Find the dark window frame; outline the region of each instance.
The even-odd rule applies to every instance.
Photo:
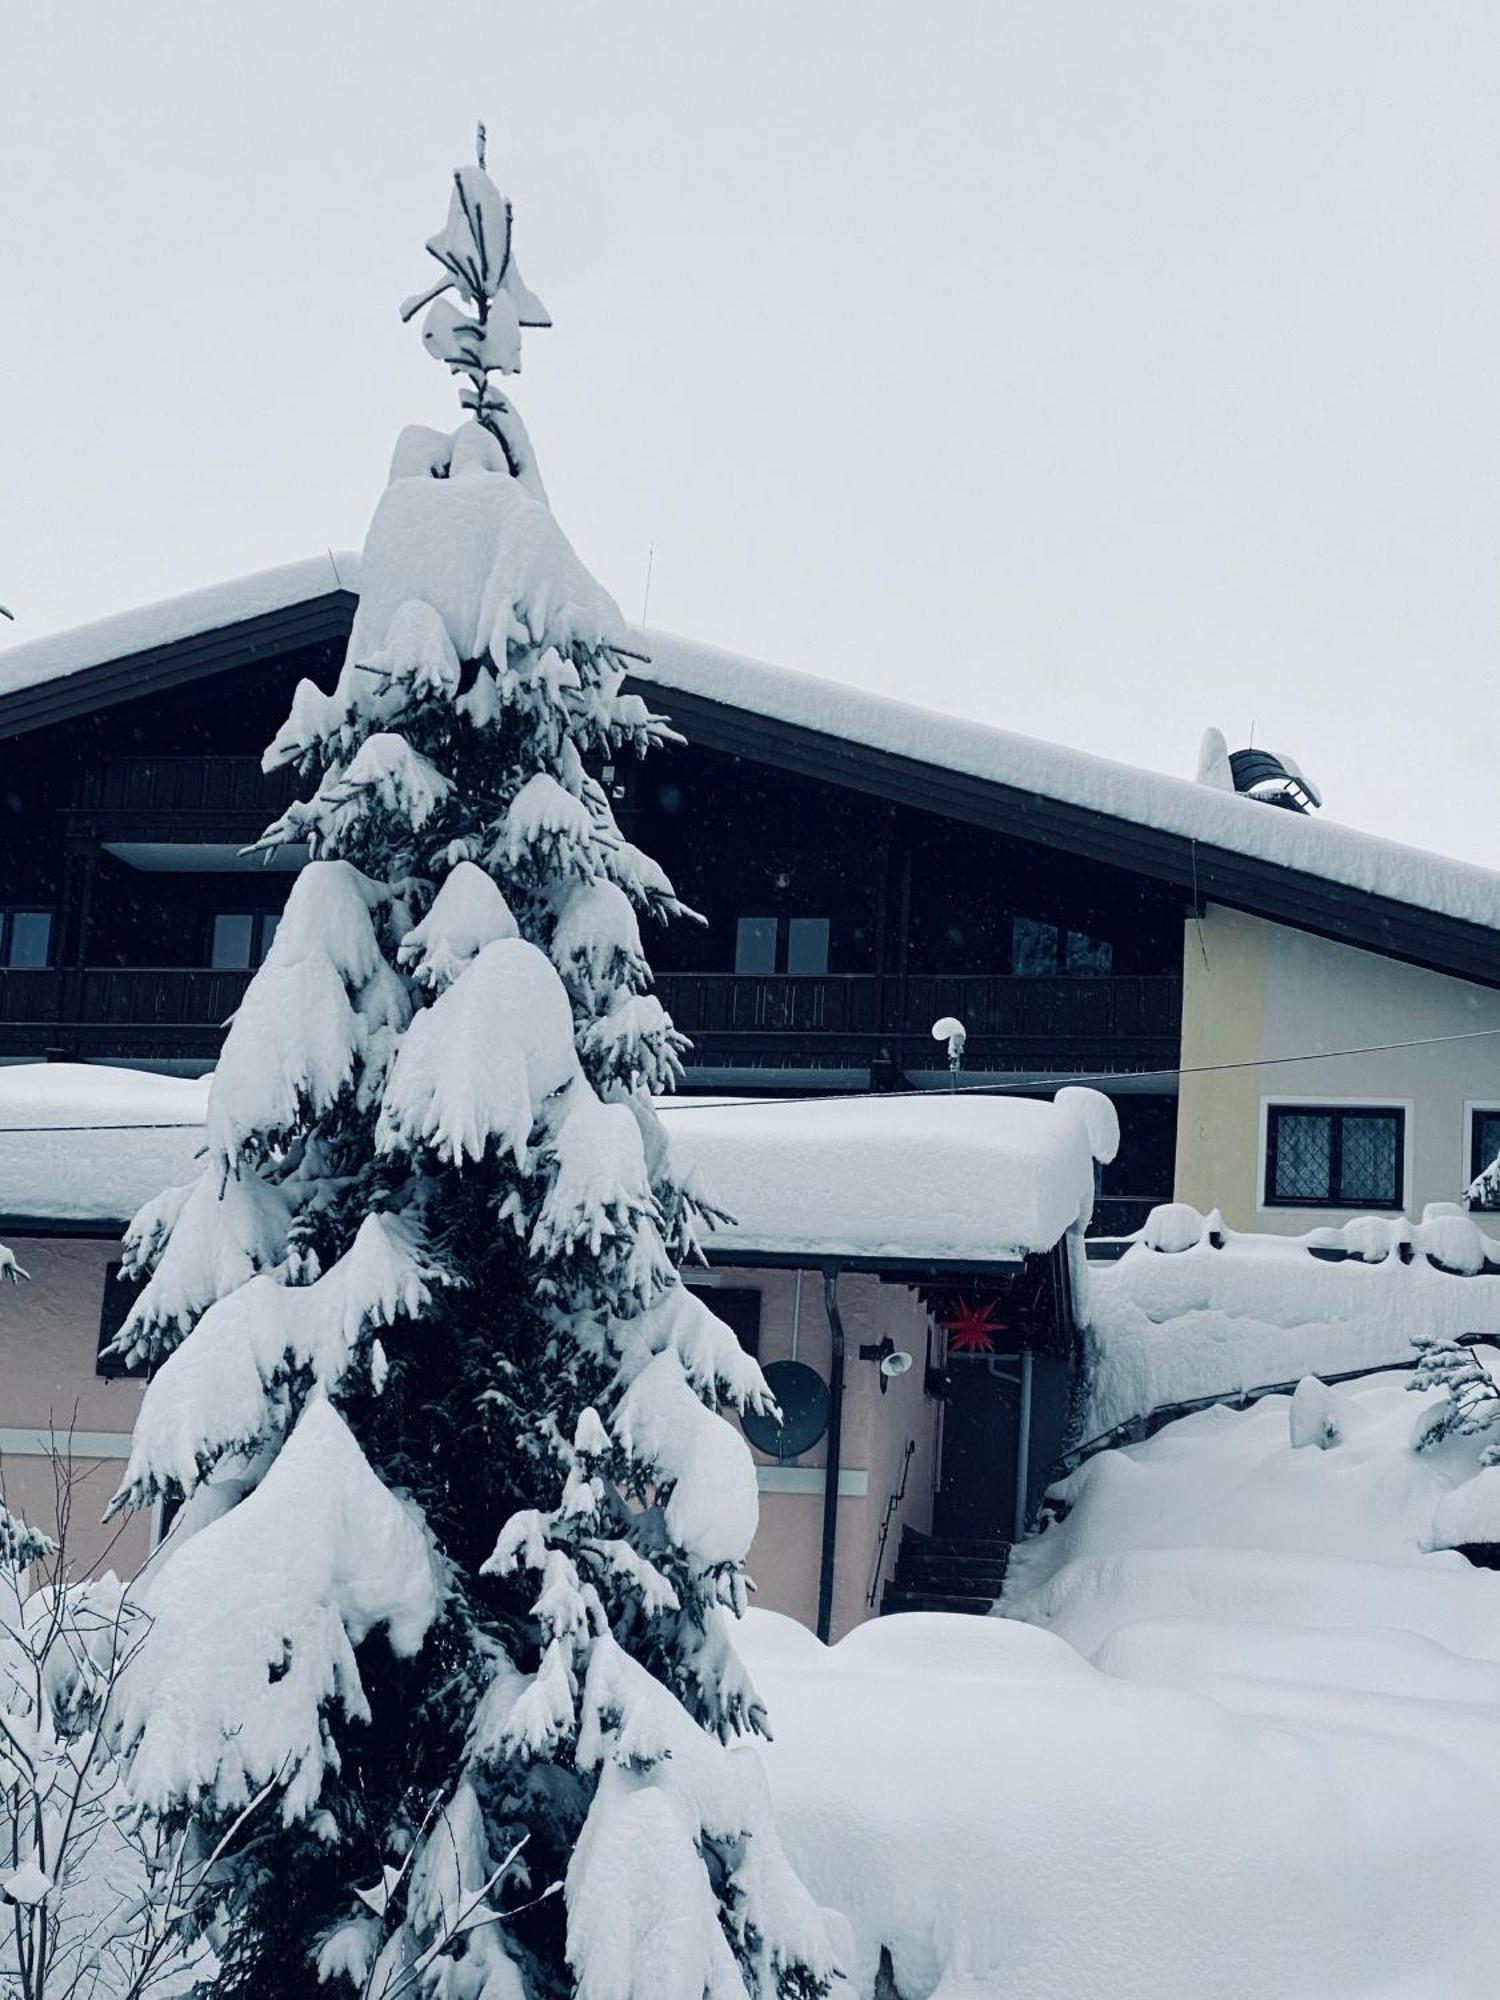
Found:
[[[215,909],[208,916],[208,936],[205,961],[208,968],[218,970],[256,970],[263,964],[270,947],[270,940],[266,935],[266,925],[272,926],[272,936],[284,913],[280,910]],[[246,918],[250,925],[249,961],[244,965],[221,963],[215,953],[217,927],[221,919]]]
[[[1473,1183],[1500,1153],[1500,1144],[1481,1147],[1479,1137],[1481,1121],[1485,1119],[1500,1121],[1500,1104],[1473,1104],[1468,1107],[1469,1127],[1469,1186]],[[1500,1213],[1500,1196],[1488,1202],[1475,1201],[1471,1205],[1472,1212],[1483,1214]]]
[[[4,905],[0,910],[0,968],[8,970],[35,970],[48,969],[54,965],[57,939],[57,910],[55,906],[36,903],[17,903]],[[48,932],[45,954],[39,966],[14,966],[11,958],[14,919],[23,916],[42,916],[48,920]]]
[[[1042,917],[1026,911],[1014,911],[1010,917],[1010,973],[1012,977],[1082,979],[1113,976],[1114,940],[1081,929],[1065,918]],[[1022,966],[1024,934],[1029,931],[1034,934],[1034,943],[1040,945],[1045,934],[1051,934],[1052,963],[1038,966]],[[1091,958],[1102,962],[1084,963]]]
[[[96,1347],[95,1374],[106,1379],[143,1379],[148,1371],[144,1362],[127,1363],[116,1356],[106,1355],[106,1351],[144,1287],[145,1280],[133,1282],[121,1280],[122,1263],[114,1259],[106,1267]]]
[[[760,1288],[737,1286],[690,1287],[706,1307],[727,1326],[747,1353],[758,1360],[761,1341],[763,1293]]]
[[[743,911],[735,915],[735,976],[747,978],[827,977],[833,949],[833,916],[800,912]],[[793,972],[789,966],[791,926],[793,922],[804,924],[820,923],[826,926],[824,941],[824,964],[819,970]],[[742,969],[739,963],[739,925],[749,922],[775,925],[771,968],[762,970]]]
[[[1404,1104],[1346,1104],[1323,1102],[1283,1101],[1267,1103],[1262,1207],[1269,1209],[1356,1209],[1362,1212],[1402,1212],[1405,1200],[1407,1109]],[[1340,1190],[1344,1124],[1378,1119],[1395,1123],[1394,1191],[1391,1198],[1347,1197]],[[1313,1196],[1290,1195],[1279,1192],[1276,1185],[1280,1123],[1283,1117],[1327,1117],[1330,1125],[1327,1193]]]

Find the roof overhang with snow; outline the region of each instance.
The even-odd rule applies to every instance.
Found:
[[[1119,1139],[1113,1111],[1096,1092],[1072,1088],[1053,1101],[948,1093],[803,1100],[668,1098],[659,1105],[677,1163],[731,1220],[709,1232],[704,1246],[712,1263],[874,1271],[893,1277],[1014,1270],[1030,1255],[1048,1252],[1071,1230],[1085,1227],[1093,1205],[1095,1153],[1111,1156]]]
[[[893,701],[846,685],[766,665],[651,631],[639,636],[651,663],[633,683],[700,744],[1122,868],[1178,888],[1193,902],[1217,902],[1355,946],[1486,985],[1500,986],[1500,873],[1429,854],[1319,818],[1281,812],[1239,795]],[[340,553],[266,572],[0,652],[0,740],[308,645],[346,639],[357,601],[359,557]]]
[[[192,592],[35,641],[0,649],[0,739],[10,738],[203,678],[324,643],[340,644],[347,639],[359,597],[346,579],[358,575],[359,556],[330,554]]]
[[[661,1106],[675,1157],[715,1205],[735,1219],[710,1232],[704,1247],[712,1262],[873,1270],[893,1277],[1009,1269],[1087,1223],[1093,1200],[1095,1154],[1112,1155],[1119,1133],[1111,1107],[1097,1092],[1070,1087],[1051,1102],[950,1094],[809,1101],[668,1099]],[[164,1188],[191,1180],[202,1166],[204,1123],[211,1078],[184,1079],[99,1065],[30,1064],[0,1067],[0,1225],[14,1235],[117,1236],[130,1215]]]

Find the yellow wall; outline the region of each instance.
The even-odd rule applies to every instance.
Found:
[[[1456,1200],[1468,1180],[1469,1106],[1500,1105],[1500,1031],[1500,993],[1212,904],[1201,921],[1188,920],[1184,952],[1183,1073],[1179,1100],[1176,1197],[1205,1210],[1218,1206],[1231,1227],[1292,1233],[1348,1218],[1349,1210],[1267,1207],[1263,1201],[1263,1129],[1267,1103],[1297,1101],[1373,1103],[1405,1106],[1407,1153],[1403,1206],[1416,1216],[1427,1202]]]

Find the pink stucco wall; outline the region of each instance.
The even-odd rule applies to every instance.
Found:
[[[878,1584],[889,1580],[904,1525],[930,1528],[939,1407],[924,1397],[925,1315],[913,1291],[864,1275],[847,1275],[839,1285],[846,1340],[842,1484],[862,1488],[839,1501],[833,1609],[835,1639],[870,1615],[880,1524],[900,1477],[906,1442],[916,1444],[903,1505],[893,1518]],[[11,1242],[30,1281],[0,1294],[0,1447],[0,1474],[9,1506],[46,1531],[56,1528],[51,1460],[16,1448],[15,1433],[41,1430],[125,1437],[133,1424],[141,1393],[138,1382],[98,1377],[95,1356],[107,1265],[119,1255],[113,1240],[35,1237]],[[759,1605],[815,1624],[821,1556],[825,1440],[808,1452],[793,1475],[808,1491],[762,1490],[760,1528],[749,1560]],[[832,1351],[821,1274],[743,1269],[697,1275],[711,1303],[712,1281],[761,1293],[761,1361],[800,1358],[828,1378]],[[150,1523],[140,1514],[104,1529],[100,1519],[122,1471],[122,1453],[76,1452],[70,1550],[76,1573],[107,1566],[128,1575],[145,1559]],[[858,1359],[858,1347],[886,1337],[913,1354],[916,1366],[881,1394],[879,1369]],[[766,1486],[785,1476],[759,1453]]]
[[[141,1389],[136,1381],[99,1377],[95,1363],[107,1265],[119,1257],[115,1240],[10,1237],[9,1244],[29,1279],[0,1293],[0,1476],[7,1505],[38,1528],[56,1534],[57,1510],[53,1463],[26,1433],[56,1432],[60,1446],[74,1438],[68,1556],[75,1575],[111,1567],[124,1576],[138,1568],[149,1549],[150,1519],[141,1514],[104,1526],[101,1518],[123,1470],[123,1451],[99,1449],[97,1439],[122,1440],[132,1430]]]
[[[841,1279],[839,1293],[846,1345],[841,1485],[864,1483],[863,1494],[848,1494],[839,1501],[831,1636],[836,1639],[879,1609],[869,1604],[882,1517],[900,1478],[906,1442],[916,1443],[903,1505],[892,1520],[879,1582],[889,1580],[903,1526],[930,1529],[939,1408],[923,1394],[926,1314],[912,1290],[853,1273]],[[749,1559],[757,1606],[786,1613],[811,1627],[815,1624],[820,1570],[823,1505],[821,1470],[826,1465],[826,1439],[797,1463],[816,1472],[811,1492],[761,1491],[760,1527]],[[832,1346],[821,1273],[726,1268],[710,1275],[722,1284],[761,1293],[761,1364],[796,1357],[829,1377]],[[888,1334],[896,1347],[911,1352],[916,1365],[881,1394],[879,1369],[857,1357],[860,1344],[877,1343]],[[704,1297],[711,1305],[713,1285],[705,1282]],[[770,1460],[756,1453],[758,1463],[774,1471]]]

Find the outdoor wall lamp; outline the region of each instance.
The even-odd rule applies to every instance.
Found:
[[[887,1393],[890,1381],[907,1373],[914,1365],[913,1356],[907,1351],[897,1349],[889,1335],[877,1343],[862,1344],[858,1350],[859,1359],[877,1364],[880,1375],[880,1392]]]

